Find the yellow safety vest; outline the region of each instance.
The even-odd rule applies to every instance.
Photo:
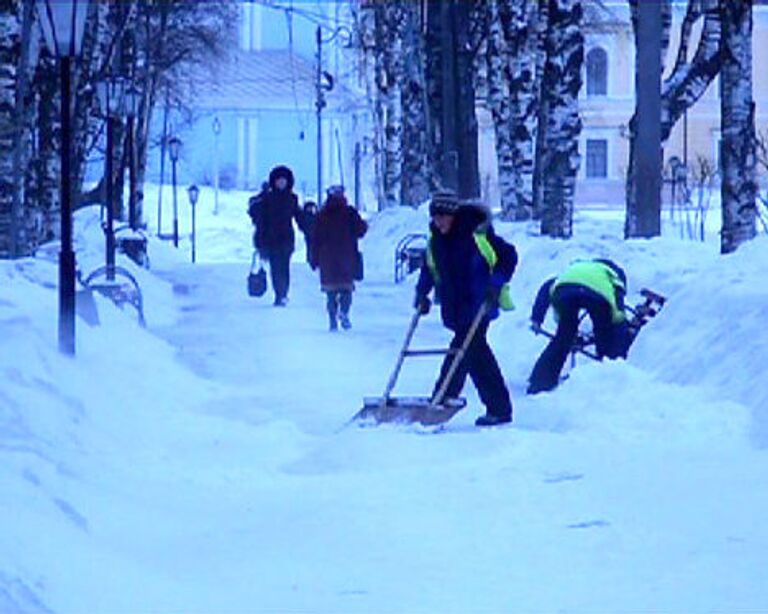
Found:
[[[476,246],[492,271],[498,261],[498,257],[492,245],[488,239],[487,234],[483,232],[474,232],[473,236]],[[509,283],[505,283],[502,287],[499,297],[498,304],[499,308],[506,311],[515,309],[511,294]],[[440,278],[433,252],[433,247],[432,238],[430,238],[427,253],[427,263],[436,286],[440,284]]]
[[[550,291],[550,295],[559,286],[566,284],[578,284],[589,288],[605,298],[610,304],[613,322],[618,323],[626,320],[626,315],[623,310],[619,309],[616,298],[616,287],[626,291],[626,287],[620,277],[612,267],[600,262],[586,260],[573,262],[562,274],[558,276]]]

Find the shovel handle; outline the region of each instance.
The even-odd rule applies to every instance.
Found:
[[[460,347],[454,356],[448,371],[440,387],[431,401],[431,405],[438,405],[442,402],[444,397],[456,371],[464,358],[465,354],[489,308],[488,302],[484,301],[479,308],[471,325]]]
[[[382,406],[386,405],[389,399],[390,394],[394,388],[413,336],[415,332],[421,313],[417,308],[412,318],[402,347],[399,354],[397,362],[388,382],[382,398]]]

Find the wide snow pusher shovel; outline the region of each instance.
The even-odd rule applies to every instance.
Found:
[[[363,408],[349,422],[357,421],[362,424],[399,423],[419,423],[425,426],[437,425],[448,421],[466,405],[466,399],[462,398],[445,399],[446,392],[462,361],[488,309],[487,303],[483,303],[479,309],[461,346],[455,349],[409,349],[413,337],[421,314],[418,310],[414,313],[393,372],[382,397],[365,397]],[[432,397],[395,397],[391,396],[406,357],[426,356],[431,355],[452,355],[450,366],[440,387]]]

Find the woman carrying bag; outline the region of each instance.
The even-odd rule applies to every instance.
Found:
[[[367,232],[367,225],[354,208],[348,205],[342,186],[333,186],[327,190],[327,200],[317,216],[313,240],[311,244],[310,265],[313,270],[320,268],[321,290],[327,294],[326,306],[329,318],[329,330],[336,331],[340,323],[343,329],[352,328],[349,316],[354,288],[354,280],[362,278],[360,267],[360,256],[356,242]]]

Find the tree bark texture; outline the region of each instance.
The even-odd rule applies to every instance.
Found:
[[[633,215],[626,217],[625,237],[648,237],[661,235],[661,188],[662,160],[660,119],[661,115],[661,88],[663,21],[660,3],[644,3],[638,10],[638,17],[636,21],[637,43],[637,54],[635,83],[636,97],[636,131],[633,141],[634,145],[632,171],[636,208]]]
[[[549,0],[539,2],[539,11],[536,32],[536,57],[534,87],[534,95],[538,102],[536,110],[536,129],[534,143],[534,161],[532,183],[532,219],[541,220],[543,207],[543,173],[547,163],[547,155],[546,146],[549,111],[549,99],[544,90],[544,78],[548,52],[547,40],[549,28]]]
[[[662,144],[668,139],[674,126],[684,113],[696,103],[719,72],[721,63],[720,39],[721,35],[721,23],[717,0],[689,0],[685,17],[681,26],[680,44],[673,69],[668,77],[662,82],[661,101],[661,138]],[[626,205],[625,236],[636,236],[638,208],[635,164],[637,157],[637,126],[636,115],[629,122],[630,141],[626,191]],[[669,9],[669,0],[662,2],[662,56],[670,37],[671,20],[667,16]],[[688,50],[694,24],[700,19],[704,20],[699,41],[693,58],[688,61]],[[630,0],[633,28],[637,47],[637,0]]]
[[[402,45],[402,5],[398,2],[390,2],[383,7],[384,29],[384,70],[379,83],[379,92],[384,101],[385,119],[385,154],[384,195],[387,207],[398,206],[401,201],[403,150],[403,128],[402,85],[404,77]]]
[[[429,149],[428,121],[425,76],[425,56],[424,41],[420,31],[421,23],[420,5],[412,2],[405,2],[402,7],[403,11],[403,50],[406,54],[407,60],[404,64],[404,76],[402,92],[403,126],[402,141],[403,154],[402,171],[402,205],[415,207],[429,199],[431,180],[431,158]]]
[[[723,30],[722,35],[723,62],[722,66],[721,127],[722,134],[721,157],[721,188],[722,210],[721,252],[725,254],[733,252],[743,243],[753,238],[756,233],[756,204],[755,145],[756,141],[754,117],[755,108],[752,87],[752,8],[750,2],[733,2],[729,0],[720,0],[720,7]]]
[[[572,236],[573,209],[576,179],[580,161],[578,141],[582,125],[578,108],[578,96],[582,81],[581,74],[584,57],[584,41],[580,29],[581,25],[582,7],[580,0],[549,0],[549,26],[547,40],[547,54],[542,95],[548,98],[549,107],[546,139],[547,161],[546,172],[543,177],[543,207],[541,223],[541,233],[552,237],[567,238]]]
[[[514,163],[511,121],[510,96],[510,81],[507,45],[499,16],[499,5],[510,0],[491,0],[488,4],[489,18],[488,22],[489,28],[486,47],[487,69],[487,103],[493,119],[498,173],[498,181],[502,213],[504,219],[513,219],[517,202],[516,195],[516,169]]]
[[[19,128],[16,124],[16,90],[18,83],[18,67],[21,54],[21,20],[16,5],[11,5],[0,10],[0,258],[16,257],[16,248],[19,238],[17,202],[20,188],[15,165],[16,135]]]
[[[505,0],[500,9],[500,16],[506,42],[510,97],[510,125],[512,148],[512,163],[515,169],[514,182],[514,202],[508,216],[512,220],[520,221],[532,218],[533,201],[534,147],[538,109],[536,87],[538,2],[534,0],[513,1]]]

